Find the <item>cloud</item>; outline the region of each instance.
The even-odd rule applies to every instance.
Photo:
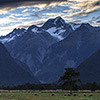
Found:
[[[41,25],[47,20],[45,19],[39,19],[41,20],[30,21],[26,22],[22,22],[22,24],[18,25],[17,24],[17,28],[27,28],[31,25]]]
[[[96,16],[98,17],[92,17],[91,21],[89,22],[93,23],[94,23],[94,22],[98,24],[99,23],[100,25],[100,16]]]
[[[25,13],[29,11],[29,10],[30,9],[26,9],[21,12]]]
[[[41,0],[21,0],[18,2],[19,0],[0,0],[0,21],[3,24],[0,24],[0,27],[7,27],[5,28],[1,28],[4,29],[4,32],[8,30],[12,30],[14,28],[22,27],[26,28],[33,24],[36,25],[41,25],[47,20],[51,18],[56,18],[54,17],[60,16],[68,22],[74,22],[78,23],[85,22],[90,22],[94,24],[100,25],[99,21],[100,21],[99,15],[100,11],[100,0]],[[95,18],[92,20],[93,16]],[[1,2],[2,1],[2,4]],[[2,25],[4,26],[1,26]]]
[[[44,13],[43,15],[54,17],[53,16],[55,17],[56,16],[61,16],[65,14],[66,13]]]
[[[69,1],[62,5],[70,8],[66,10],[63,10],[63,13],[65,13],[65,17],[63,18],[69,18],[76,19],[74,18],[80,19],[78,18],[83,18],[87,17],[88,19],[88,15],[92,14],[92,16],[98,16],[94,14],[94,15],[91,13],[96,13],[96,12],[100,13],[99,10],[100,12],[100,0],[67,0]]]
[[[33,6],[37,7],[35,6],[42,8],[40,9],[47,7],[47,6],[52,4],[53,2],[56,6],[56,3],[67,1],[68,0],[19,0],[21,1],[17,0],[0,0],[0,10],[5,11],[13,10],[14,9],[20,7],[24,7]]]
[[[9,17],[3,17],[5,18],[0,18],[0,26],[6,24],[8,24],[12,22],[13,23],[18,22],[18,21],[13,19]]]
[[[0,24],[1,27],[0,31],[0,35],[5,35],[9,33],[15,28],[27,28],[32,25],[36,25],[40,26],[44,24],[43,23],[47,20],[45,19],[42,19],[34,21],[22,22],[21,24],[19,23],[20,24],[11,25],[4,27],[3,28]],[[0,19],[0,21],[1,21],[1,20]]]
[[[100,21],[100,16],[96,16],[98,17],[93,17],[92,20],[95,21]]]
[[[14,25],[10,25],[10,26],[5,29],[7,30],[8,29],[12,30],[10,29],[19,28],[27,28],[32,25],[41,25],[47,20],[45,19],[40,19],[42,20],[30,21],[26,22],[28,21],[24,22],[20,23],[22,24],[19,23]]]
[[[30,16],[40,18],[40,17],[36,11],[34,14],[30,14]]]
[[[20,8],[31,7],[29,6],[33,7],[37,7],[40,8],[34,11],[36,12],[45,11],[46,6],[47,7],[51,7],[49,6],[55,7],[56,5],[63,6],[69,6],[71,10],[76,10],[80,9],[82,11],[77,11],[77,14],[75,11],[73,15],[79,16],[82,15],[86,15],[93,12],[98,11],[100,8],[100,0],[80,0],[82,1],[78,0],[41,0],[43,1],[39,0],[28,0],[30,1],[26,0],[27,1],[23,0],[20,0],[20,2],[16,2],[19,0],[10,0],[10,2],[11,3],[5,3],[1,5],[0,6],[0,12],[6,11],[6,12],[10,10],[12,10],[16,8]],[[8,2],[9,0],[0,0],[0,1],[4,2],[2,1]],[[22,12],[27,12],[30,10],[26,9]]]

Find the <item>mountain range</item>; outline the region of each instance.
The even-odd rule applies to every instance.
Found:
[[[61,17],[57,17],[53,19],[49,19],[42,27],[40,27],[33,25],[26,29],[21,28],[23,29],[17,28],[19,29],[14,29],[12,32],[5,36],[1,36],[0,39],[0,40],[5,46],[11,55],[14,59],[17,59],[24,63],[28,65],[29,70],[43,83],[49,83],[57,81],[59,78],[64,72],[64,68],[69,67],[71,67],[75,69],[83,62],[95,52],[99,49],[100,49],[100,27],[94,27],[87,23],[78,24],[72,23],[66,23]]]

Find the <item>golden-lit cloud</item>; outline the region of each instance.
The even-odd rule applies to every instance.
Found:
[[[21,12],[25,13],[29,11],[29,10],[30,9],[26,9]]]
[[[12,22],[14,22],[14,23],[18,21],[8,17],[3,17],[5,18],[0,19],[0,26],[4,24],[8,24]]]
[[[27,28],[32,25],[40,25],[38,26],[43,25],[43,23],[47,20],[45,19],[40,19],[42,20],[31,21],[27,22],[23,22],[21,25],[17,25],[16,28]]]

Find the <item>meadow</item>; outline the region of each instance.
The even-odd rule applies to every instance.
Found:
[[[47,91],[45,92],[41,91],[43,92],[39,91],[30,91],[32,92],[28,91],[26,92],[25,90],[24,92],[22,91],[17,92],[19,91],[16,92],[16,91],[11,92],[13,91],[8,92],[10,91],[5,91],[7,92],[3,91],[5,92],[0,92],[0,100],[100,100],[100,93],[98,92],[92,92],[94,93],[89,92],[85,93],[79,93],[81,92],[73,93],[73,95],[74,96],[65,96],[65,94],[69,94],[68,93],[64,91],[64,92]],[[90,96],[90,94],[94,95],[92,96]],[[74,94],[76,95],[75,97]],[[84,96],[85,95],[87,96]]]

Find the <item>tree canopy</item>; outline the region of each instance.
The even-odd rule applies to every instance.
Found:
[[[75,70],[71,68],[65,68],[65,72],[63,76],[60,77],[59,82],[62,82],[62,86],[69,86],[70,88],[70,93],[72,96],[72,90],[73,88],[76,84],[76,82],[81,82],[79,78],[80,74],[79,72],[75,72]]]

